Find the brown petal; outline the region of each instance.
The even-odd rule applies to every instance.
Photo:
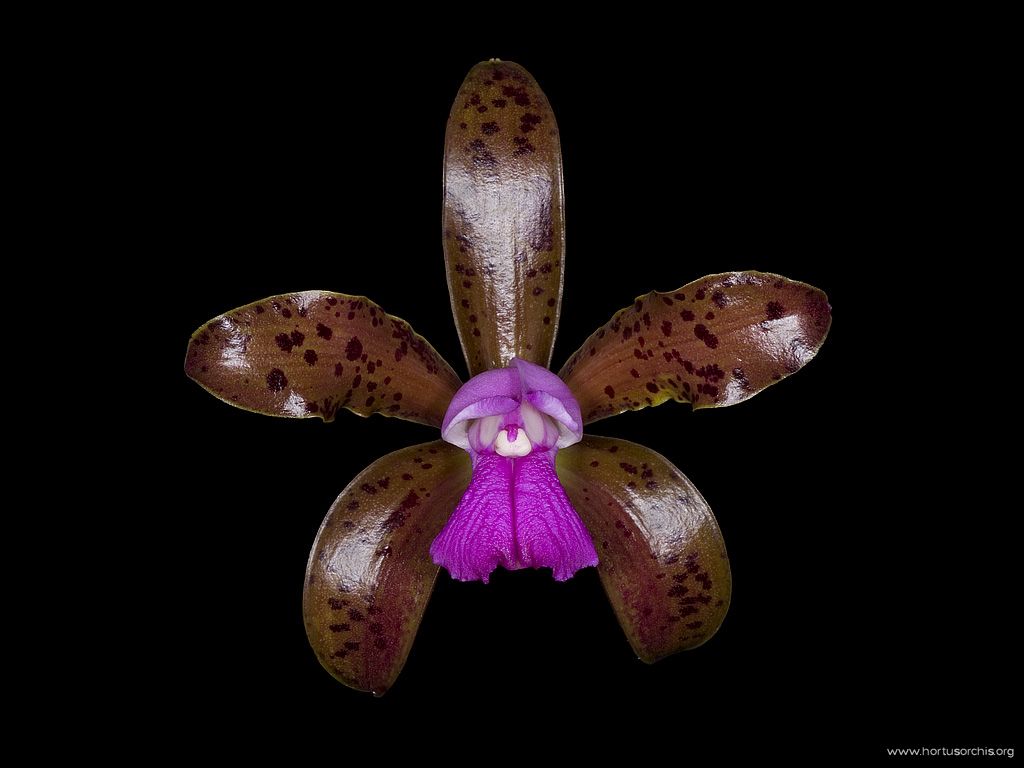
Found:
[[[452,107],[446,133],[444,176],[444,246],[452,308],[471,375],[507,365],[514,356],[548,367],[558,322],[561,301],[564,240],[561,150],[557,125],[548,101],[531,75],[516,63],[494,61],[480,63],[469,72]]]
[[[756,272],[739,272],[708,276],[672,292],[652,292],[635,300],[634,305],[618,312],[570,357],[560,374],[577,397],[585,423],[630,410],[636,410],[671,400],[691,402],[694,408],[731,405],[742,401],[798,370],[814,357],[827,335],[831,321],[831,310],[825,294],[817,288],[772,274]]]
[[[439,427],[448,404],[461,382],[446,361],[403,320],[386,314],[379,306],[364,297],[316,291],[275,296],[228,312],[198,329],[191,338],[185,362],[185,373],[215,396],[238,407],[270,415],[302,418],[316,416],[330,422],[341,406],[364,416],[377,412]]]
[[[335,678],[350,687],[383,695],[396,679],[406,661],[439,569],[430,559],[429,547],[451,513],[468,484],[472,470],[468,456],[461,450],[439,440],[397,451],[376,461],[356,478],[336,500],[316,537],[308,564],[303,599],[303,612],[307,635],[320,662]]]
[[[645,662],[652,663],[671,654],[701,645],[717,631],[728,609],[731,593],[731,572],[720,529],[708,505],[687,478],[664,457],[640,445],[622,440],[587,435],[582,442],[559,452],[557,470],[567,494],[591,534],[600,559],[598,573],[618,619],[634,651]]]

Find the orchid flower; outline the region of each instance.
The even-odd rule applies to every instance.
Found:
[[[345,488],[326,516],[309,557],[302,608],[309,641],[323,666],[345,685],[381,695],[393,684],[405,662],[441,565],[456,579],[487,581],[494,568],[551,568],[554,579],[566,580],[580,569],[595,566],[619,621],[637,656],[649,663],[705,642],[719,628],[729,606],[732,576],[718,523],[697,489],[665,457],[632,442],[583,434],[585,426],[602,418],[675,400],[701,409],[737,404],[801,368],[817,353],[830,327],[830,306],[821,290],[776,275],[744,271],[707,276],[673,291],[642,295],[593,333],[555,375],[548,368],[559,318],[564,264],[563,188],[559,135],[549,103],[533,78],[517,64],[494,60],[474,66],[460,88],[447,125],[444,171],[444,248],[451,305],[471,378],[464,384],[446,361],[406,323],[364,297],[319,291],[281,295],[253,303],[215,318],[192,335],[185,362],[186,373],[211,393],[232,405],[268,415],[333,420],[339,409],[401,418],[441,428],[441,439],[396,451],[374,462]]]

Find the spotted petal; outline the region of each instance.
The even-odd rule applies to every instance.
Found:
[[[671,293],[652,292],[635,300],[634,305],[618,312],[570,357],[560,374],[576,396],[586,423],[629,410],[644,408],[670,400],[690,402],[694,408],[731,405],[742,401],[798,370],[814,357],[827,335],[831,320],[831,309],[824,293],[816,288],[775,275],[757,272],[736,272],[705,277]]]
[[[192,334],[185,362],[185,373],[211,393],[233,405],[268,415],[294,417],[318,417],[330,422],[341,407],[364,416],[378,413],[436,426],[440,425],[448,403],[462,382],[447,363],[406,321],[389,315],[367,298],[335,293],[312,291],[272,297],[237,309],[212,320]]]
[[[643,661],[651,663],[674,653],[701,645],[717,631],[728,609],[731,592],[731,575],[725,547],[717,522],[704,499],[684,475],[662,456],[640,445],[617,439],[587,436],[581,442],[558,453],[557,466],[559,477],[572,503],[592,536],[600,559],[598,570],[603,586],[631,646]]]
[[[392,685],[404,665],[429,598],[438,569],[430,559],[429,548],[468,485],[471,471],[469,456],[456,447],[437,441],[397,451],[374,462],[342,492],[326,517],[314,543],[308,565],[303,600],[303,612],[308,638],[322,665],[336,678],[348,686],[382,695]]]
[[[548,368],[560,311],[564,240],[561,150],[556,122],[546,97],[530,74],[516,63],[492,61],[478,64],[468,74],[452,107],[446,133],[444,175],[444,248],[452,307],[471,376],[490,369],[507,367],[514,356]]]

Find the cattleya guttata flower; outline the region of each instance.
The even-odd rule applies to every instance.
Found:
[[[737,404],[804,366],[817,352],[830,328],[830,308],[821,290],[776,275],[744,271],[708,276],[670,292],[651,292],[620,311],[588,338],[556,375],[548,370],[560,311],[564,262],[562,169],[558,129],[547,99],[531,76],[517,64],[492,60],[471,69],[452,107],[445,140],[443,240],[451,304],[471,378],[464,384],[446,361],[406,323],[364,297],[319,291],[281,295],[250,304],[211,320],[191,337],[185,372],[212,394],[236,406],[270,415],[333,420],[339,409],[397,417],[441,428],[441,439],[397,451],[376,461],[346,487],[325,518],[309,558],[302,606],[309,640],[323,666],[345,685],[383,695],[405,663],[440,565],[458,580],[487,580],[495,568],[551,568],[554,579],[565,580],[582,568],[595,566],[618,619],[636,654],[647,663],[701,644],[718,629],[730,604],[731,576],[721,532],[707,503],[683,474],[661,455],[629,441],[584,435],[584,426],[606,417],[675,400],[700,408]]]

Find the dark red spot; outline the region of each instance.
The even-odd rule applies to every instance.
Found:
[[[328,297],[326,301],[329,306],[335,306],[338,302],[337,298],[332,297]]]
[[[782,305],[778,302],[773,301],[766,304],[766,316],[768,320],[776,320],[781,318],[785,315],[785,311]]]
[[[488,111],[488,107],[484,105],[482,105],[478,107],[477,108],[478,113],[484,113]]]
[[[680,312],[680,317],[685,321],[694,321],[695,317],[694,313],[690,310],[684,310]]]
[[[705,319],[709,321],[715,319],[715,313],[710,311],[705,314]]]
[[[671,335],[672,331],[672,323],[666,319],[661,325],[661,329],[663,333],[666,337]]]
[[[283,308],[281,311],[281,315],[285,318],[291,318],[292,314],[290,310],[287,308]]]
[[[365,407],[369,407],[373,404],[375,400],[375,396],[369,396],[365,402]]]
[[[338,598],[330,597],[328,600],[329,607],[333,610],[341,610],[349,604],[348,600]]]
[[[267,374],[266,379],[268,387],[272,392],[279,392],[287,386],[288,381],[285,375],[281,369],[274,368]]]
[[[718,347],[718,338],[712,333],[702,324],[697,324],[694,329],[694,335],[699,339],[704,342],[707,347],[713,349]]]
[[[646,385],[646,389],[652,393],[656,393],[660,390],[657,384],[653,382],[648,382]]]
[[[525,113],[520,117],[521,122],[520,129],[521,133],[527,133],[534,130],[541,121],[543,119],[539,116],[531,113]]]
[[[261,305],[256,305],[255,310],[257,314],[261,314],[265,312],[265,308]]]
[[[518,106],[529,106],[531,102],[524,87],[520,86],[511,86],[507,85],[502,87],[502,92],[504,96],[511,97]]]
[[[381,524],[381,528],[385,531],[389,532],[401,527],[405,522],[411,509],[419,505],[420,499],[415,491],[410,490],[397,508],[391,512],[387,519]]]
[[[475,165],[485,168],[494,168],[497,164],[497,160],[493,154],[487,147],[486,143],[480,139],[476,139],[469,144],[469,148],[472,152],[472,160]]]
[[[640,378],[640,374],[635,368],[630,370],[631,375],[635,378]]]
[[[343,367],[342,363],[336,363],[334,370],[334,375],[337,377],[341,377],[343,374]]]
[[[519,136],[514,136],[513,141],[517,146],[513,153],[515,155],[523,155],[535,151],[535,147],[525,137]]]
[[[697,300],[701,300],[705,299],[706,293],[704,289],[699,289],[695,294],[695,299]]]
[[[363,621],[365,617],[364,617],[363,613],[356,609],[349,609],[348,614],[349,618],[354,621]]]
[[[623,470],[629,474],[637,474],[638,470],[636,466],[633,465],[626,462],[621,462],[619,465]]]
[[[315,365],[318,359],[317,353],[312,349],[307,349],[304,354],[304,360],[311,366]]]
[[[316,327],[317,333],[318,336],[326,340],[330,340],[332,338],[333,332],[331,328],[319,322]]]
[[[294,330],[290,335],[290,339],[292,343],[295,347],[302,346],[305,336],[300,331]]]
[[[422,469],[427,470],[431,469],[433,465],[429,463],[423,463],[421,466]]]
[[[553,296],[552,298],[549,298],[547,302],[547,306],[552,307],[556,304],[556,300]]]
[[[490,122],[486,122],[481,125],[481,131],[485,134],[490,135],[499,132],[500,128],[496,122],[492,121]]]
[[[275,342],[280,349],[285,352],[290,353],[293,346],[291,340],[287,334],[282,333],[275,336]]]
[[[546,326],[550,324],[551,320],[550,316],[546,316],[543,318],[543,322]]]
[[[597,460],[593,460],[590,464],[591,467],[595,467],[599,466],[599,462]]]
[[[350,629],[350,625],[346,623],[340,624],[333,624],[329,626],[329,630],[335,633],[349,631]],[[332,602],[335,602],[335,598],[328,599]]]
[[[535,286],[532,290],[532,294],[535,296],[539,296],[540,294],[544,292],[544,288],[540,286]]]
[[[720,309],[725,307],[727,303],[727,299],[722,291],[717,290],[712,293],[711,299],[714,304]]]
[[[503,108],[507,105],[507,101],[504,99],[493,99],[491,102],[493,106],[499,108]]]
[[[362,344],[358,337],[352,337],[346,346],[346,356],[347,360],[352,361],[358,360],[362,356],[363,350]]]
[[[607,385],[604,389],[605,394],[610,398],[614,398],[615,395],[613,387],[611,385]]]

